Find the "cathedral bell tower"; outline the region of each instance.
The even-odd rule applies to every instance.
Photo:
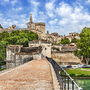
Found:
[[[32,24],[32,14],[30,14],[30,21]]]

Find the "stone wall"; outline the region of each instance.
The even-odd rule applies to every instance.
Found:
[[[36,25],[36,30],[38,30],[42,32],[44,35],[45,33],[45,26],[41,25]]]
[[[45,56],[51,57],[51,43],[42,41],[40,40],[36,41],[30,41],[28,44],[29,47],[34,47],[38,46],[36,47],[41,46],[42,47],[42,51],[41,54],[43,54]]]
[[[6,68],[10,68],[15,66],[15,64],[14,64],[16,61],[16,57],[15,53],[19,53],[22,46],[23,48],[23,45],[22,45],[9,45],[11,46],[7,46],[6,51]]]
[[[58,52],[60,53],[56,52],[52,52],[51,56],[54,60],[60,64],[61,63],[63,65],[69,65],[67,64],[75,65],[82,62],[81,61],[81,60],[72,53],[74,52],[60,52],[62,53]]]
[[[38,60],[42,59],[41,58],[41,53],[42,49],[41,48],[43,47],[30,47],[32,48],[28,47],[23,47],[23,45],[9,45],[11,46],[7,46],[6,51],[6,67],[7,69],[20,65],[25,63],[33,59]]]
[[[10,61],[7,61],[6,65],[7,67],[6,66],[7,69],[15,67],[23,64],[33,59],[33,56],[31,55],[21,55],[17,54],[16,56],[15,54],[15,59]]]
[[[16,31],[17,30],[22,31],[28,28],[23,28],[17,29],[13,29],[3,28],[5,29],[0,29],[0,33],[4,32],[2,31],[7,31],[9,33],[13,32],[11,31]],[[29,29],[29,31],[30,31],[30,30]]]
[[[52,47],[53,47],[59,48],[60,52],[62,47],[61,45],[52,45]]]

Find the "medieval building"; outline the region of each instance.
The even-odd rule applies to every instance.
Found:
[[[27,28],[23,28],[19,29],[16,28],[16,25],[12,25],[11,27],[5,28],[0,28],[0,32],[7,31],[10,33],[12,31],[18,30],[21,31],[27,29],[29,31],[31,31],[38,34],[40,39],[50,41],[52,43],[60,43],[60,42],[64,37],[61,35],[60,35],[57,33],[56,32],[49,34],[49,32],[48,30],[46,34],[45,31],[45,26],[46,24],[41,22],[35,23],[33,21],[32,14],[30,14],[30,20],[27,24]],[[68,38],[70,41],[74,38],[79,39],[79,34],[75,32],[73,33],[69,33],[69,35],[65,37]]]

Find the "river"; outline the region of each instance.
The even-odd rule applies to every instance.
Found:
[[[83,89],[84,90],[90,90],[90,79],[74,79],[77,85]],[[73,90],[72,89],[71,79],[69,82],[69,90]],[[78,90],[78,89],[74,84],[74,90]],[[68,88],[68,85],[66,83],[66,88]]]
[[[79,86],[83,88],[83,90],[90,90],[90,79],[75,79],[75,81]]]

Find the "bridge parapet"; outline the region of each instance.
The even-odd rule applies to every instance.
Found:
[[[72,79],[68,73],[59,65],[58,66],[57,62],[54,62],[56,61],[51,58],[46,57],[46,59],[50,62],[53,67],[56,74],[56,76],[60,86],[60,90],[84,90],[76,84],[74,80],[75,79]],[[71,85],[70,83],[71,81]]]

